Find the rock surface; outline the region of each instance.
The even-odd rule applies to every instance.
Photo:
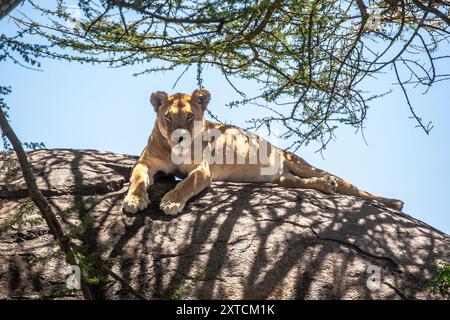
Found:
[[[81,223],[88,214],[94,218],[81,239],[90,251],[102,250],[104,259],[114,261],[113,269],[147,297],[153,299],[181,298],[186,299],[421,299],[438,298],[428,293],[427,284],[435,273],[435,259],[450,263],[450,240],[449,236],[405,214],[390,209],[379,203],[341,195],[326,195],[313,190],[286,189],[267,184],[216,183],[189,202],[181,215],[174,217],[166,216],[157,208],[160,197],[175,185],[174,179],[161,179],[149,190],[152,203],[148,209],[136,215],[124,214],[121,203],[127,190],[129,176],[136,157],[91,150],[41,150],[28,153],[40,188],[50,200],[66,231]],[[79,298],[65,295],[67,268],[63,258],[58,257],[53,239],[36,209],[26,210],[28,202],[24,183],[14,157],[0,157],[0,279],[0,298],[24,299],[52,297]],[[101,298],[132,298],[118,283],[110,281],[95,293]]]

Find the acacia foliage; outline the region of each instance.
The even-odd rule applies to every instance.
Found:
[[[448,79],[449,75],[439,70],[439,61],[450,57],[439,53],[448,45],[449,30],[448,1],[392,0],[383,1],[375,0],[205,0],[195,1],[173,0],[124,0],[78,1],[78,8],[71,7],[66,0],[58,0],[55,5],[46,7],[31,0],[30,2],[43,18],[38,21],[22,14],[16,15],[14,19],[26,34],[36,36],[39,41],[46,39],[45,48],[37,48],[39,54],[58,59],[73,61],[104,64],[114,67],[142,65],[141,73],[153,73],[181,68],[197,67],[200,83],[203,66],[212,66],[218,69],[229,83],[243,98],[229,103],[230,107],[244,107],[248,104],[254,104],[267,110],[262,118],[249,118],[250,128],[255,129],[265,126],[270,129],[276,122],[284,128],[283,138],[289,138],[294,150],[312,140],[319,141],[322,148],[332,139],[334,130],[341,124],[362,128],[371,100],[387,93],[369,90],[363,85],[365,80],[387,71],[394,73],[398,84],[405,96],[405,102],[418,126],[428,134],[432,128],[431,123],[424,122],[414,109],[407,92],[413,88],[428,90],[434,83]],[[234,79],[247,79],[258,83],[259,93],[252,97],[234,83]]]

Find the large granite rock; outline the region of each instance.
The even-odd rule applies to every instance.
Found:
[[[182,214],[174,217],[165,215],[157,208],[160,197],[175,185],[174,179],[160,179],[150,190],[152,203],[148,209],[134,216],[122,212],[122,202],[128,187],[128,179],[136,157],[91,150],[39,150],[28,154],[41,189],[56,210],[65,229],[69,230],[89,214],[95,217],[82,237],[82,241],[91,252],[102,250],[104,259],[114,261],[113,269],[150,299],[182,298],[187,299],[420,299],[437,298],[428,292],[427,285],[436,272],[435,260],[450,263],[450,240],[449,236],[403,213],[392,210],[377,202],[341,195],[328,195],[312,190],[287,189],[268,184],[216,183],[189,202]],[[25,211],[28,201],[23,179],[11,154],[0,158],[0,221],[0,298],[37,298],[65,296],[67,271],[64,259],[56,254],[57,248],[37,210]],[[132,298],[118,283],[110,282],[94,290],[98,298]]]

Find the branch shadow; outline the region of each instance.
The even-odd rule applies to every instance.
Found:
[[[435,270],[433,263],[438,258],[450,263],[450,241],[447,235],[405,214],[390,209],[379,203],[341,195],[325,195],[314,190],[285,189],[269,184],[216,183],[190,200],[181,214],[174,217],[164,215],[159,208],[159,200],[178,183],[171,177],[158,176],[149,190],[151,205],[136,216],[123,212],[121,204],[127,190],[129,177],[136,158],[85,150],[48,150],[32,154],[41,186],[55,208],[66,230],[84,220],[89,213],[95,219],[82,236],[81,242],[91,254],[103,249],[102,259],[114,262],[114,270],[149,298],[156,299],[186,298],[193,299],[404,299],[431,298],[425,289]],[[28,267],[21,258],[0,258],[8,267],[7,281],[0,277],[0,283],[5,283],[7,296],[23,296],[31,292],[42,294],[48,286],[60,289],[65,285],[61,270],[65,264],[61,259],[50,266]],[[133,298],[119,283],[105,282],[93,288],[96,299]],[[35,254],[40,246],[51,246],[48,234],[37,234],[15,245],[18,252]],[[367,284],[369,265],[381,268],[381,287],[377,290],[370,290]],[[67,214],[64,210],[89,198],[92,202],[79,208],[72,214]],[[20,227],[13,232],[28,233],[27,228]],[[0,245],[0,253],[12,246]],[[8,214],[0,208],[0,219]],[[56,279],[49,280],[49,274]]]

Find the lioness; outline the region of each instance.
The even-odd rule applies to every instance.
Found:
[[[165,214],[174,215],[181,212],[189,199],[211,185],[212,181],[247,182],[261,182],[274,183],[284,187],[316,189],[325,193],[337,193],[375,200],[397,210],[402,210],[403,201],[379,197],[358,189],[342,179],[312,166],[298,156],[273,146],[255,135],[256,141],[248,136],[245,131],[237,127],[215,123],[204,119],[204,113],[210,100],[210,93],[205,89],[197,89],[191,95],[179,93],[171,95],[160,91],[151,94],[150,100],[157,115],[156,121],[147,145],[132,172],[129,190],[123,204],[124,210],[131,213],[135,213],[146,208],[149,203],[148,188],[153,182],[154,175],[159,172],[185,177],[174,189],[165,194],[160,203],[160,208]]]

